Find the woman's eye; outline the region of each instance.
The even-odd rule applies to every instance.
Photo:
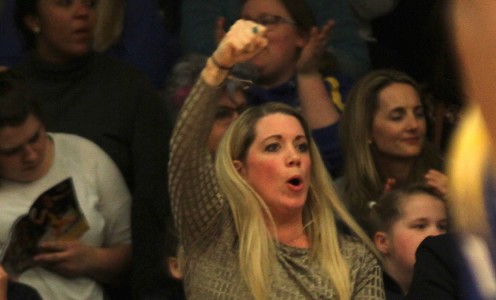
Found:
[[[268,152],[275,152],[280,149],[280,145],[276,143],[272,143],[274,144],[270,144],[266,146],[265,150]]]
[[[295,147],[299,150],[297,151],[304,153],[302,152],[307,152],[309,147],[307,143],[303,143],[299,144]]]
[[[390,119],[393,121],[398,121],[402,120],[402,117],[404,116],[397,114],[392,114],[394,115],[390,115]]]
[[[420,111],[415,111],[414,113],[417,118],[425,118],[425,115],[423,110],[418,110]]]

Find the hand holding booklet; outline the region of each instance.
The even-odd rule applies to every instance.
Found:
[[[45,241],[64,241],[75,240],[82,236],[89,228],[88,223],[79,205],[71,177],[67,178],[41,194],[34,202],[27,213],[19,217],[14,223],[9,234],[8,242],[0,255],[0,261],[4,268],[10,276],[16,277],[24,271],[34,265],[33,257],[40,253],[39,247],[39,243]]]

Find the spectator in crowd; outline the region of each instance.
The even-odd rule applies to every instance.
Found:
[[[157,89],[162,89],[166,78],[180,53],[178,29],[172,29],[172,24],[166,24],[161,14],[157,2],[153,0],[92,0],[93,4],[98,6],[98,20],[94,32],[93,46],[95,50],[125,62],[145,73]],[[12,67],[23,61],[29,54],[31,47],[24,39],[22,32],[16,25],[16,0],[5,0],[5,9],[0,16],[0,66]]]
[[[317,26],[324,26],[329,20],[333,20],[336,24],[326,48],[336,57],[337,72],[353,79],[357,79],[370,70],[370,62],[366,44],[358,33],[358,23],[352,12],[348,0],[325,1],[321,0],[309,0],[308,4],[316,17]],[[216,27],[220,23],[226,29],[242,16],[241,9],[245,1],[239,0],[217,0],[213,1],[191,0],[183,0],[182,6],[181,44],[185,53],[198,52],[209,56],[215,49],[218,41]]]
[[[350,93],[341,122],[341,141],[345,158],[344,175],[336,181],[337,188],[352,214],[361,225],[365,226],[369,210],[367,203],[376,199],[386,190],[417,182],[425,183],[434,188],[439,194],[444,196],[447,191],[447,178],[442,172],[442,160],[437,152],[426,139],[427,121],[427,108],[419,88],[415,81],[405,73],[393,70],[386,69],[373,71],[364,77],[355,85]]]
[[[267,28],[252,21],[239,20],[231,28],[207,62],[181,111],[171,142],[171,162],[169,168],[169,182],[175,223],[184,252],[184,284],[187,297],[193,299],[202,297],[211,298],[222,297],[228,299],[250,298],[263,299],[269,298],[302,299],[311,295],[320,299],[349,298],[384,299],[379,265],[371,250],[365,244],[370,242],[365,234],[353,220],[337,197],[303,117],[294,109],[284,104],[274,103],[249,108],[227,130],[219,146],[214,167],[206,142],[215,118],[215,107],[224,89],[220,88],[228,75],[228,69],[235,64],[248,60],[261,52],[271,42],[265,36]],[[358,237],[348,236],[337,231],[336,219],[341,219]]]
[[[95,27],[97,14],[94,1],[78,0],[67,2],[44,0],[18,0],[18,23],[24,25],[23,31],[28,44],[33,46],[31,56],[13,69],[22,74],[44,116],[46,128],[50,131],[72,133],[88,138],[101,147],[114,161],[122,173],[133,196],[132,208],[133,266],[133,291],[140,295],[162,289],[166,278],[166,271],[162,268],[164,257],[166,221],[170,213],[167,186],[168,143],[171,127],[165,107],[154,88],[143,74],[116,60],[92,50],[91,33]],[[120,298],[130,296],[131,292],[125,292]]]
[[[131,196],[123,178],[117,167],[107,154],[93,143],[75,135],[56,133],[47,133],[41,116],[37,110],[28,91],[29,87],[23,85],[19,78],[9,72],[0,73],[0,200],[0,209],[2,213],[0,220],[0,245],[4,250],[9,240],[9,233],[15,222],[20,216],[28,213],[33,203],[42,193],[68,178],[71,180],[78,204],[89,226],[80,238],[73,240],[42,240],[39,245],[39,252],[32,257],[35,264],[20,274],[18,280],[36,289],[44,299],[104,299],[105,295],[101,285],[105,283],[110,284],[118,282],[131,263],[131,240],[130,217]]]
[[[447,210],[444,200],[440,197],[429,187],[421,185],[409,185],[387,193],[375,201],[370,202],[371,209],[369,222],[370,226],[370,235],[382,256],[384,281],[387,300],[403,299],[409,290],[414,271],[415,253],[420,243],[427,237],[446,233],[448,225]]]

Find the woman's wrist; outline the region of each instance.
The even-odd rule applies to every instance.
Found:
[[[225,80],[229,74],[229,69],[220,68],[214,61],[212,56],[207,60],[207,62],[201,74],[202,79],[208,84],[212,86],[218,86],[222,84]]]

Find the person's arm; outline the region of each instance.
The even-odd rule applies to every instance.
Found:
[[[201,73],[200,78],[185,101],[174,130],[170,144],[171,152],[169,168],[169,186],[173,212],[177,229],[182,243],[186,251],[190,249],[191,243],[199,244],[212,242],[212,234],[216,229],[211,226],[221,225],[216,221],[226,203],[222,198],[217,184],[212,157],[207,148],[207,140],[214,121],[216,104],[223,91],[222,84],[229,74],[228,69],[236,63],[248,60],[266,46],[267,41],[263,36],[265,31],[264,27],[253,22],[240,20],[226,34],[210,58]],[[259,27],[257,31],[252,30],[255,26]]]
[[[90,277],[99,282],[106,283],[114,283],[119,274],[129,265],[131,254],[131,244],[108,247],[95,247],[83,244],[78,240],[75,241],[64,241],[44,242],[40,245],[40,249],[47,252],[43,254],[35,255],[34,260],[48,270],[69,278],[85,276]]]
[[[314,27],[311,31],[308,42],[302,50],[296,66],[297,76],[298,91],[302,113],[311,129],[317,129],[329,126],[335,123],[339,120],[339,113],[333,103],[331,96],[327,90],[322,76],[319,71],[319,63],[324,51],[331,30],[334,26],[334,22],[329,22],[320,29]]]

